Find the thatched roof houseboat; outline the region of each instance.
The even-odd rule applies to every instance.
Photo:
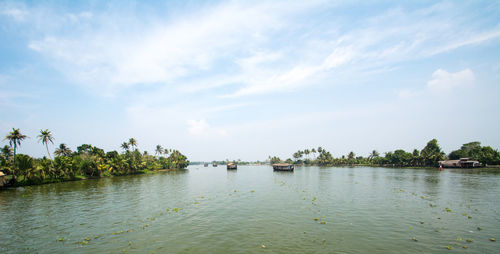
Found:
[[[233,162],[231,162],[227,164],[227,169],[230,170],[236,170],[237,168],[237,164]]]
[[[479,161],[471,160],[468,158],[461,158],[458,160],[451,160],[439,161],[439,165],[444,168],[471,168],[480,167],[482,166],[480,162]]]
[[[292,171],[294,170],[294,166],[293,164],[283,163],[275,163],[277,164],[273,164],[273,169],[276,171]]]

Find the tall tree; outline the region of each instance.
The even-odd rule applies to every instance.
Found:
[[[64,156],[68,157],[70,156],[72,151],[65,145],[67,144],[61,143],[58,148],[54,151],[54,154],[57,156]]]
[[[54,139],[51,132],[47,129],[43,130],[40,130],[40,135],[38,135],[38,139],[39,143],[41,141],[46,147],[49,158],[52,159],[48,148],[48,142],[50,142],[53,144]]]
[[[12,155],[12,148],[6,145],[1,149],[1,154],[3,155],[6,160],[10,160],[10,158]]]
[[[378,151],[374,150],[373,150],[368,157],[370,161],[375,158],[378,158],[380,155]]]
[[[130,150],[129,149],[129,143],[125,142],[124,142],[121,144],[121,148],[125,150],[126,151]]]
[[[439,148],[438,141],[435,139],[431,139],[427,144],[421,151],[421,155],[424,161],[426,166],[436,166],[438,163],[438,161],[443,160],[445,156],[444,152],[442,152],[440,146]]]
[[[9,144],[12,148],[13,146],[14,152],[13,156],[14,166],[16,163],[16,155],[17,147],[21,145],[21,141],[29,137],[21,133],[19,128],[17,129],[13,128],[11,132],[3,139],[5,140],[9,140]],[[16,177],[14,168],[12,171],[14,180]]]
[[[155,152],[155,156],[157,156],[157,154],[161,154],[160,155],[163,153],[163,149],[161,145],[157,145],[156,148]]]
[[[128,144],[129,142],[130,147],[131,146],[133,150],[136,150],[137,144],[137,143],[136,139],[132,138],[130,138]]]

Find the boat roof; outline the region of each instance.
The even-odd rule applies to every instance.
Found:
[[[289,166],[293,164],[285,163],[275,163],[277,164],[273,164],[273,166]]]

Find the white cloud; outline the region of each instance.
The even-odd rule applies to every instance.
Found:
[[[190,134],[195,135],[200,135],[205,134],[209,126],[204,119],[200,119],[202,120],[188,120],[187,122],[188,126],[188,130]]]
[[[408,99],[419,95],[422,94],[422,91],[410,89],[403,89],[399,91],[398,90],[397,94],[400,99]]]
[[[7,8],[5,9],[0,11],[0,14],[13,18],[16,21],[20,22],[25,20],[29,13],[27,11],[16,8]]]
[[[450,73],[442,69],[437,69],[432,75],[433,79],[427,82],[427,87],[434,93],[438,93],[449,92],[456,88],[466,87],[470,87],[474,85],[475,81],[475,77],[473,73],[470,69],[465,69],[461,71],[454,73]]]

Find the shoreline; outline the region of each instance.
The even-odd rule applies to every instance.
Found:
[[[154,174],[160,172],[168,172],[180,170],[184,170],[186,169],[179,169],[173,168],[171,169],[163,169],[157,170],[139,171],[134,173],[128,174],[113,175],[93,176],[77,176],[73,178],[61,179],[45,179],[40,182],[36,182],[32,181],[26,182],[25,180],[17,182],[13,185],[5,185],[0,187],[0,191],[4,190],[17,188],[20,187],[35,186],[49,184],[57,183],[70,182],[88,180],[108,178],[113,177],[117,177],[137,175]]]

